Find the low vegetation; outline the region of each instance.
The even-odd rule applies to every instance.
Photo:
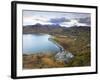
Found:
[[[66,37],[57,36],[53,39],[55,40],[61,45],[63,46],[65,50],[71,52],[74,56],[74,57],[70,62],[65,65],[71,67],[77,66],[75,67],[80,66],[90,66],[90,56],[91,58],[90,51],[90,43],[88,42],[91,42],[87,39],[90,37],[86,36],[88,37],[85,36],[71,37],[66,36]]]
[[[55,57],[55,55],[51,53],[43,54],[39,53],[41,54],[38,53],[37,54],[25,55],[23,55],[23,68],[26,69],[40,68],[52,68],[57,67],[55,68],[59,67],[63,67],[67,65],[65,63],[61,61],[60,63],[60,61],[56,61],[54,55]]]
[[[26,30],[22,33],[36,33],[36,30],[38,30],[37,33],[40,32],[46,33],[51,35],[54,36],[53,39],[62,46],[63,46],[63,48],[67,51],[71,52],[74,56],[73,60],[72,58],[68,63],[66,63],[62,61],[57,61],[54,56],[56,55],[51,53],[47,53],[43,54],[39,53],[34,54],[26,55],[23,54],[23,68],[26,69],[42,68],[52,68],[57,67],[55,68],[60,67],[75,67],[86,66],[90,66],[91,64],[90,65],[91,61],[91,53],[90,49],[91,51],[90,40],[90,27],[79,27],[63,28],[59,28],[59,30],[58,31],[54,29],[53,31],[50,27],[50,29],[47,29],[43,31],[43,29],[39,30],[41,29],[37,29],[37,27],[33,28],[32,26],[30,30],[29,30],[25,28],[23,29]]]

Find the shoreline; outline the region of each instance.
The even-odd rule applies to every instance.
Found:
[[[47,39],[54,43],[57,47],[59,47],[61,52],[64,51],[64,48],[56,42],[53,38],[53,37]]]
[[[60,61],[64,61],[68,63],[70,59],[71,59],[75,56],[73,54],[67,51],[59,44],[52,38],[54,37],[49,38],[49,40],[53,42],[53,43],[57,45],[58,48],[59,46],[60,50],[60,51],[56,53],[55,57],[56,59],[56,60]]]
[[[68,51],[67,51],[62,47],[64,46],[62,46],[54,40],[54,36],[53,36],[49,34],[45,34],[45,35],[49,35],[50,37],[47,39],[50,41],[53,43],[54,43],[54,44],[58,49],[59,47],[59,51],[57,52],[52,53],[54,52],[45,52],[33,53],[29,54],[27,53],[23,53],[24,57],[26,54],[26,56],[33,55],[38,55],[36,56],[40,55],[51,54],[55,54],[55,59],[56,57],[59,53],[59,57],[62,56],[67,56],[68,59],[69,57],[69,59],[74,57],[74,55]],[[37,33],[40,34],[44,35],[44,33]]]

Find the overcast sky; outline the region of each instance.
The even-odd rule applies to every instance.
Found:
[[[47,25],[46,24],[50,25],[55,24],[56,25],[57,23],[57,25],[69,27],[74,25],[81,26],[90,26],[91,22],[90,23],[91,19],[91,15],[88,13],[77,13],[63,12],[53,12],[39,11],[34,11],[24,10],[23,13],[23,25],[33,25],[39,23],[43,25]]]

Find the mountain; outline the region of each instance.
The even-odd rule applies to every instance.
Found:
[[[60,25],[46,25],[37,24],[33,25],[28,25],[23,27],[23,33],[47,33],[56,32],[60,32],[62,29]]]
[[[23,33],[26,34],[39,33],[53,34],[64,34],[77,35],[80,33],[78,32],[89,32],[90,31],[90,27],[88,26],[77,26],[67,27],[63,27],[59,25],[42,25],[38,23],[34,25],[31,25],[23,26]]]

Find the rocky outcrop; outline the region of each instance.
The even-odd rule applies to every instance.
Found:
[[[55,56],[56,60],[59,61],[70,62],[68,61],[74,57],[75,56],[71,53],[66,51],[60,51],[62,52],[58,52]]]

